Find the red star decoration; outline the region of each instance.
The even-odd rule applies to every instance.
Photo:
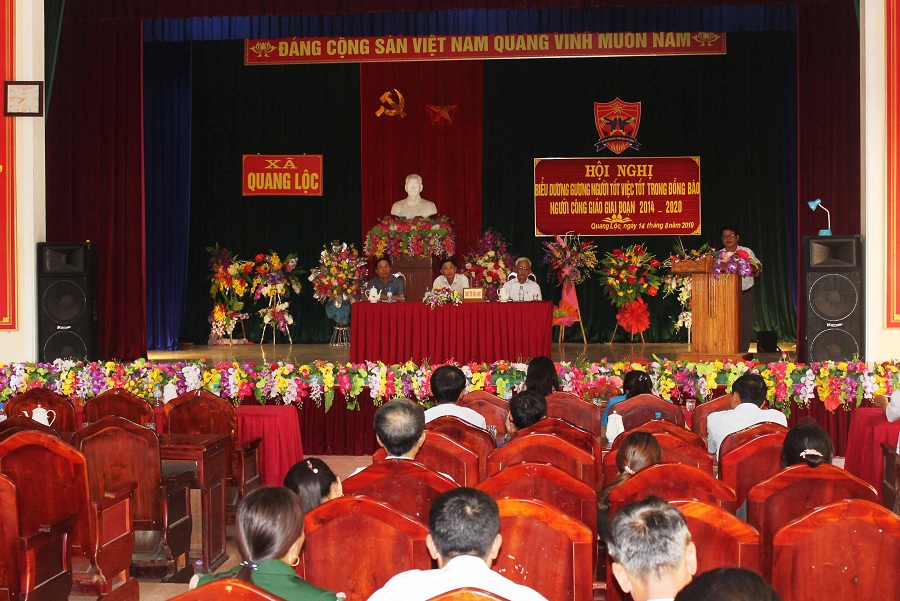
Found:
[[[427,109],[429,110],[429,117],[433,125],[434,124],[439,124],[445,121],[452,124],[452,120],[450,114],[450,112],[457,108],[458,105],[427,105]]]

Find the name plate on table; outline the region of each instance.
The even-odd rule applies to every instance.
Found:
[[[462,301],[466,303],[473,302],[485,302],[484,295],[484,289],[479,287],[468,287],[463,289]]]

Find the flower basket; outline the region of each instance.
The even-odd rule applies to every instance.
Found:
[[[456,237],[451,219],[445,216],[436,216],[432,218],[417,217],[409,219],[386,215],[365,235],[364,254],[370,258],[385,256],[405,256],[417,258],[432,257],[450,257],[456,253]]]

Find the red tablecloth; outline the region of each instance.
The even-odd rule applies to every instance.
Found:
[[[428,358],[433,364],[453,360],[461,362],[493,362],[499,360],[526,359],[541,355],[550,356],[552,341],[552,303],[546,302],[470,303],[457,306],[442,306],[432,309],[426,304],[417,302],[375,303],[362,302],[354,304],[352,315],[350,362],[376,361],[380,360],[386,363],[400,363],[411,359],[417,363]]]
[[[871,407],[860,407],[853,411],[850,425],[845,462],[845,469],[851,473],[873,485],[880,495],[883,465],[881,445],[882,441],[892,447],[896,447],[900,433],[900,422],[889,423],[886,418],[883,409]]]

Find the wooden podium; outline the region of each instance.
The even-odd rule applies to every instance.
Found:
[[[413,302],[422,302],[426,288],[430,287],[434,280],[432,269],[432,257],[415,258],[404,255],[391,257],[392,273],[402,273],[405,277],[405,293],[406,301]]]
[[[683,355],[679,355],[679,359],[698,361],[718,359],[739,359],[745,356],[740,351],[741,321],[741,277],[736,274],[719,274],[718,278],[713,271],[714,257],[708,257],[699,261],[690,260],[673,262],[672,272],[679,275],[690,275],[692,286],[691,302],[692,306],[692,335],[691,352]]]

